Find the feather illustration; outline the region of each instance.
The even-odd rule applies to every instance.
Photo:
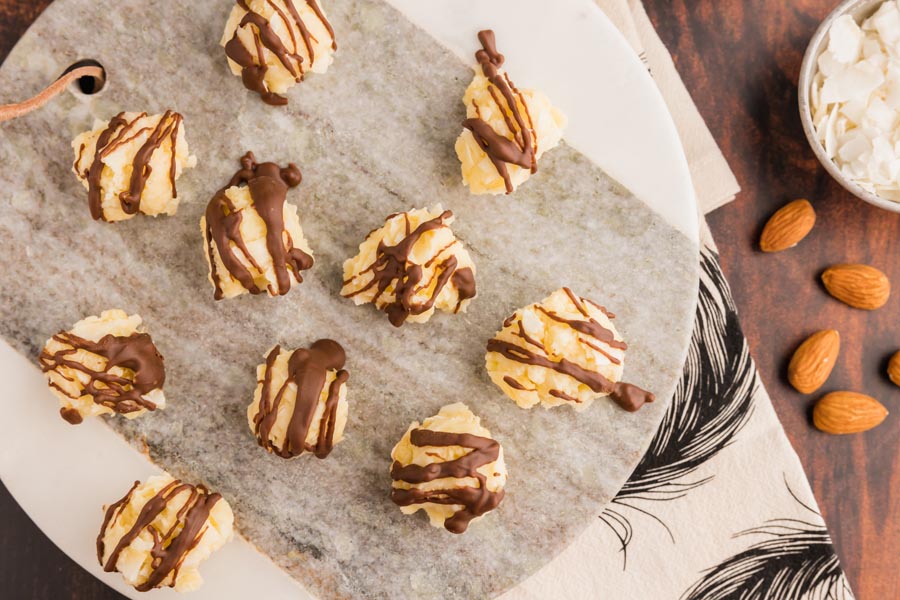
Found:
[[[758,379],[727,283],[721,270],[716,252],[705,248],[701,254],[701,273],[698,308],[684,371],[672,401],[648,450],[623,488],[600,517],[619,539],[624,554],[633,534],[631,524],[625,512],[632,511],[648,516],[668,528],[647,509],[636,505],[642,501],[661,501],[681,498],[691,490],[709,481],[712,477],[689,480],[689,476],[731,443],[752,414],[752,400],[758,385]]]
[[[767,522],[764,526],[739,533],[735,536],[764,536],[763,540],[712,568],[683,596],[683,600],[852,600],[852,593],[841,568],[825,526],[794,519],[780,519]]]
[[[816,518],[816,523],[797,519],[778,519],[769,521],[763,526],[738,533],[733,537],[762,536],[763,540],[712,568],[682,596],[682,600],[853,600],[853,594],[841,568],[830,537],[819,512],[799,498],[791,488],[785,475],[784,481],[786,489],[796,503]]]

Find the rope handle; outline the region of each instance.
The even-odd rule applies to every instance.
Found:
[[[17,118],[33,111],[43,106],[63,91],[74,81],[84,78],[93,78],[96,82],[95,92],[101,90],[105,82],[106,75],[104,69],[100,63],[94,60],[87,59],[76,62],[69,67],[51,84],[37,95],[25,101],[19,103],[0,105],[0,123]]]

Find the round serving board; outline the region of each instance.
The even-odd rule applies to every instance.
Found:
[[[637,57],[591,0],[556,1],[551,12],[541,0],[326,3],[340,48],[329,73],[311,77],[291,93],[287,109],[265,106],[229,73],[218,41],[232,3],[57,0],[25,35],[0,70],[1,87],[10,99],[28,96],[78,58],[95,58],[106,66],[110,83],[98,96],[63,95],[46,108],[0,128],[0,232],[7,242],[0,260],[0,333],[12,346],[0,349],[0,375],[8,385],[2,401],[0,476],[38,525],[81,565],[132,597],[116,574],[101,574],[92,551],[103,504],[114,500],[154,469],[136,449],[179,478],[206,483],[232,503],[242,536],[202,567],[207,583],[193,598],[295,597],[440,598],[488,597],[509,589],[548,562],[590,524],[626,480],[654,433],[679,380],[693,320],[697,286],[697,214],[686,162],[662,99]],[[483,369],[484,344],[508,314],[564,285],[611,308],[629,345],[625,377],[658,393],[659,401],[632,415],[603,399],[586,411],[519,409],[492,386]],[[215,303],[207,279],[198,220],[208,200],[238,166],[237,159],[248,149],[264,160],[299,163],[305,181],[288,199],[297,205],[317,262],[303,284],[283,298],[246,297]],[[440,203],[458,216],[453,230],[467,243],[478,268],[479,295],[464,316],[438,315],[427,324],[392,328],[383,314],[339,298],[342,262],[390,212]],[[95,420],[74,428],[64,423],[33,362],[46,337],[83,317],[114,306],[141,314],[166,359],[168,408],[132,422]],[[504,504],[460,537],[429,527],[422,514],[406,518],[388,501],[390,449],[411,421],[423,419],[455,400],[466,402],[503,445],[510,473]],[[519,87],[541,89],[570,116],[564,145],[544,156],[539,172],[511,197],[472,197],[462,185],[453,146],[463,118],[462,93],[470,81],[476,31],[493,27],[510,75]],[[188,139],[200,165],[178,181],[183,202],[177,216],[107,224],[90,220],[84,190],[72,175],[70,141],[77,133],[121,110],[162,111],[170,107],[184,114]],[[254,368],[275,342],[294,348],[322,337],[338,339],[348,351],[350,416],[345,439],[326,460],[281,460],[258,449],[244,416],[255,384]],[[275,569],[251,544],[285,570]]]

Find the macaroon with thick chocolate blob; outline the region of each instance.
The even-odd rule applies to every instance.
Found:
[[[150,411],[164,408],[166,400],[162,390],[165,380],[164,360],[149,335],[141,329],[141,316],[129,315],[121,310],[107,310],[99,316],[90,316],[76,323],[71,330],[58,333],[48,340],[39,357],[40,366],[47,377],[50,388],[60,401],[62,417],[71,424],[79,424],[87,417],[106,414],[119,414],[131,419]]]
[[[448,531],[459,534],[466,531],[470,523],[498,507],[504,496],[507,473],[501,445],[491,437],[491,433],[463,403],[457,403],[443,407],[436,416],[428,418],[421,425],[414,421],[392,451],[391,477],[393,481],[391,499],[407,515],[423,509],[429,517],[432,526],[443,527]]]
[[[331,339],[317,340],[309,349],[286,350],[277,345],[267,353],[266,361],[257,368],[257,386],[253,401],[247,411],[249,426],[263,448],[283,458],[289,458],[312,452],[317,458],[325,458],[342,438],[348,415],[348,404],[346,398],[346,385],[350,375],[345,368],[345,353],[341,345]]]
[[[314,266],[313,256],[301,228],[297,207],[286,201],[288,190],[300,184],[302,177],[299,168],[293,163],[283,168],[272,162],[257,163],[252,152],[248,152],[241,160],[242,167],[209,203],[200,224],[205,244],[205,253],[209,268],[209,279],[215,289],[215,299],[230,298],[246,293],[255,294],[267,293],[271,296],[287,294],[293,283],[303,282],[301,272]]]
[[[578,296],[568,288],[561,288],[540,302],[518,310],[503,323],[503,328],[487,343],[486,366],[491,380],[522,408],[530,408],[540,403],[546,408],[568,404],[581,411],[599,397],[609,396],[626,411],[635,412],[646,402],[653,402],[654,395],[633,385],[621,382],[627,346],[613,324],[614,315],[598,304]]]
[[[477,35],[482,47],[475,55],[477,62],[476,73],[463,98],[467,113],[462,132],[456,141],[455,148],[460,161],[463,180],[473,194],[510,194],[537,170],[537,164],[543,153],[557,146],[567,122],[566,116],[541,93],[533,90],[519,90],[502,68],[505,58],[497,50],[493,30],[483,30]]]
[[[288,101],[282,94],[304,79],[307,72],[323,73],[327,71],[337,47],[333,29],[317,0],[238,0],[231,12],[220,43],[224,47],[231,71],[236,75],[240,75],[246,88],[259,94],[263,101],[271,105],[285,105]]]
[[[230,506],[219,494],[211,492],[203,486],[184,483],[166,474],[149,478],[143,485],[137,481],[123,498],[105,508],[104,518],[96,543],[97,557],[105,572],[119,572],[127,583],[142,592],[164,587],[171,587],[180,592],[192,591],[200,587],[203,581],[198,570],[200,563],[232,538],[234,517]]]
[[[468,304],[476,295],[475,266],[462,242],[457,239],[450,227],[454,219],[453,213],[438,205],[430,209],[415,209],[389,216],[384,226],[372,231],[359,247],[359,254],[344,262],[344,280],[341,295],[353,300],[355,304],[374,303],[378,309],[384,311],[393,325],[398,327],[408,320],[419,323],[428,321],[436,309],[451,313],[465,312]]]
[[[171,110],[163,114],[151,115],[144,113],[120,113],[106,123],[97,122],[94,129],[78,135],[71,144],[76,156],[72,169],[88,191],[88,201],[91,214],[95,220],[116,221],[128,219],[139,213],[155,216],[162,214],[174,215],[180,203],[176,182],[184,170],[196,166],[196,158],[190,155],[184,131],[183,116]]]

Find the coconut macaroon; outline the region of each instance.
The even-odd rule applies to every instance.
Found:
[[[378,309],[384,311],[393,325],[399,327],[407,320],[422,324],[430,319],[436,309],[451,313],[465,312],[469,301],[476,296],[475,267],[466,249],[450,228],[454,218],[453,213],[438,205],[431,209],[415,209],[389,216],[384,226],[372,231],[360,246],[358,255],[344,262],[344,280],[341,295],[353,300],[355,304],[374,303]]]
[[[272,162],[257,163],[252,152],[248,152],[241,160],[242,167],[209,203],[200,224],[204,239],[210,280],[215,290],[215,299],[230,298],[248,293],[257,294],[267,292],[271,296],[287,294],[293,284],[303,282],[301,271],[311,268],[314,262],[311,250],[301,228],[297,207],[286,201],[288,189],[300,184],[302,177],[299,168],[292,163],[283,168]]]
[[[106,123],[99,121],[95,123],[94,129],[78,135],[72,143],[76,158],[72,169],[88,191],[90,213],[95,220],[118,221],[129,219],[139,212],[151,216],[176,214],[179,203],[176,182],[184,170],[196,166],[196,157],[190,155],[181,115],[170,110],[160,114],[121,112]]]
[[[496,49],[493,31],[485,30],[477,34],[483,48],[476,53],[476,73],[463,98],[467,113],[462,132],[456,141],[455,148],[460,161],[463,180],[473,194],[492,194],[511,193],[537,171],[537,163],[543,153],[557,146],[561,139],[567,119],[542,93],[531,90],[518,90],[502,67],[505,58]]]
[[[287,98],[280,96],[302,80],[307,72],[326,73],[337,47],[332,27],[316,0],[239,0],[231,11],[220,43],[225,49],[231,71],[236,75],[240,75],[246,88],[259,94],[263,101],[271,105],[287,105]]]
[[[576,295],[568,288],[561,288],[542,301],[518,310],[503,323],[503,327],[487,344],[486,367],[492,381],[522,408],[530,408],[540,403],[546,408],[567,404],[581,411],[599,397],[610,396],[626,410],[633,411],[654,399],[653,395],[621,380],[627,346],[613,324],[614,315],[598,304]]]
[[[162,389],[165,381],[165,372],[163,358],[150,337],[141,327],[141,317],[118,310],[107,310],[99,316],[90,316],[76,323],[71,330],[58,333],[48,340],[39,357],[40,366],[47,376],[50,388],[60,401],[62,417],[71,424],[79,424],[87,417],[106,414],[119,414],[131,419],[150,411],[165,408],[165,397]]]
[[[286,350],[277,345],[268,352],[265,363],[257,368],[257,386],[253,401],[247,411],[249,426],[263,448],[283,458],[289,458],[312,452],[317,458],[325,458],[342,438],[348,415],[348,404],[346,398],[348,373],[345,369],[345,353],[341,345],[330,339],[317,340],[309,349]]]
[[[105,516],[96,542],[98,559],[105,572],[118,571],[129,585],[141,592],[163,587],[172,587],[179,592],[191,591],[200,587],[203,581],[198,570],[200,564],[233,537],[233,516],[231,506],[219,494],[211,492],[203,486],[184,483],[166,474],[149,478],[145,483],[136,482],[124,497],[105,508]]]
[[[462,402],[443,407],[436,416],[428,418],[421,424],[413,422],[391,452],[392,501],[398,505],[404,514],[412,514],[421,509],[427,513],[432,526],[440,527],[457,534],[465,532],[470,522],[497,508],[504,496],[507,473],[501,445],[491,437],[491,432],[480,424],[480,420]]]

